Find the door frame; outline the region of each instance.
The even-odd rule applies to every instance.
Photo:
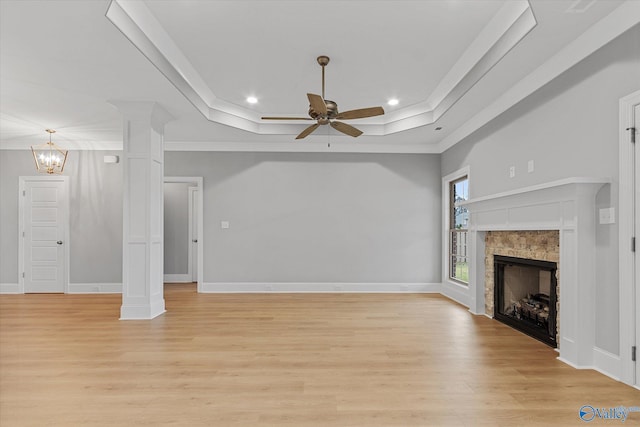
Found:
[[[70,262],[70,206],[69,177],[61,175],[51,176],[45,174],[40,176],[19,176],[18,197],[19,201],[18,208],[18,293],[25,294],[25,279],[24,275],[26,270],[24,249],[25,247],[24,224],[26,185],[27,182],[62,182],[64,190],[66,194],[66,204],[65,208],[66,216],[63,220],[65,221],[65,226],[63,252],[65,258],[64,263],[63,285],[65,294],[69,292]]]
[[[189,218],[188,223],[189,244],[188,248],[189,270],[192,281],[198,282],[197,268],[199,264],[197,258],[198,258],[197,253],[194,261],[193,252],[193,248],[194,208],[194,201],[198,203],[198,197],[199,191],[198,187],[190,186],[188,189],[188,214]],[[198,229],[198,224],[200,216],[200,210],[199,207],[196,211],[196,229]],[[196,269],[194,271],[193,265],[195,261],[196,265]],[[199,241],[197,234],[195,239]]]
[[[640,175],[635,169],[640,165],[634,167],[635,161],[634,145],[631,141],[629,132],[627,128],[634,126],[634,106],[640,103],[640,90],[620,99],[619,104],[619,247],[619,261],[620,353],[620,380],[630,385],[640,388],[640,384],[636,383],[635,373],[637,362],[633,362],[631,358],[631,346],[640,344],[635,342],[636,328],[640,331],[640,313],[635,307],[635,300],[639,298],[640,290],[635,282],[637,274],[635,270],[635,256],[631,249],[631,237],[635,235],[635,215],[640,215],[640,212],[635,213],[635,193],[639,190],[635,187]],[[640,240],[640,235],[635,237]]]
[[[204,216],[203,199],[203,177],[188,177],[166,176],[164,178],[164,183],[187,183],[194,184],[197,189],[198,214],[197,225],[198,230],[197,245],[197,292],[202,292],[203,282],[203,249],[204,245],[203,220]],[[189,266],[189,270],[191,270],[191,266]]]

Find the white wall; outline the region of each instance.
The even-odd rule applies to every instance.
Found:
[[[470,166],[472,180],[469,185],[472,198],[574,176],[611,177],[614,183],[602,189],[595,199],[597,208],[618,205],[618,100],[640,88],[640,26],[636,26],[572,68],[443,154],[441,159],[442,175],[446,175],[464,166]],[[597,225],[597,265],[596,346],[618,355],[619,322],[617,257],[618,253],[617,224],[611,225]],[[534,161],[535,169],[533,173],[526,172],[529,159]],[[516,166],[516,178],[509,178],[509,166]]]
[[[440,283],[440,176],[438,155],[405,155],[257,153],[167,152],[165,156],[165,176],[204,176],[204,281],[211,283],[284,282],[307,283]],[[221,221],[229,221],[230,229],[220,229]]]

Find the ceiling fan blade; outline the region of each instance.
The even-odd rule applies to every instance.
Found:
[[[307,95],[310,103],[311,108],[317,113],[318,113],[323,116],[327,116],[327,108],[323,98],[319,95],[313,94],[308,93]]]
[[[354,119],[370,117],[376,116],[385,114],[382,107],[368,107],[370,108],[365,108],[345,111],[340,113],[336,116],[336,119]]]
[[[308,127],[295,138],[296,139],[300,139],[304,138],[310,134],[317,128],[320,126],[318,123],[316,123]]]
[[[332,127],[340,132],[344,133],[353,137],[357,137],[361,135],[363,132],[356,128],[348,124],[336,121],[332,121],[330,124]]]
[[[262,120],[313,120],[312,118],[294,117],[261,117]]]

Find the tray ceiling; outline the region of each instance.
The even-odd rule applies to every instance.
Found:
[[[333,151],[356,152],[442,152],[639,21],[638,1],[546,0],[311,1],[197,1],[22,1],[4,0],[0,4],[0,74],[2,86],[0,93],[0,149],[28,146],[48,128],[58,129],[58,139],[78,148],[114,148],[121,144],[121,120],[109,100],[152,100],[161,104],[177,119],[166,126],[167,148],[239,151],[325,151],[329,140]],[[332,58],[326,69],[326,98],[338,102],[341,110],[379,105],[385,107],[386,115],[349,122],[366,133],[357,139],[335,133],[329,126],[301,142],[292,140],[307,124],[265,122],[260,115],[307,116],[306,92],[321,93],[321,72],[315,57],[325,54]],[[256,105],[245,102],[248,95],[258,98]],[[386,105],[390,98],[398,99],[398,106]]]

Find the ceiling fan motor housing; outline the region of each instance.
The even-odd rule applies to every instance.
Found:
[[[325,118],[328,119],[334,119],[338,114],[338,108],[337,104],[333,101],[325,100],[327,111],[326,118],[321,113],[317,112],[310,106],[308,113],[311,118],[318,120]],[[320,124],[326,124],[325,122]]]

